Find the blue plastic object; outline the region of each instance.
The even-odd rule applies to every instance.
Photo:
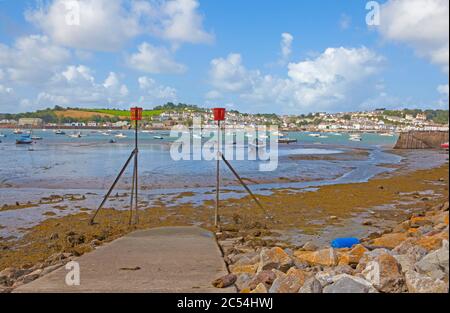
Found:
[[[355,245],[360,243],[359,239],[355,238],[336,238],[338,239],[334,239],[331,243],[331,246],[334,248],[350,248]]]

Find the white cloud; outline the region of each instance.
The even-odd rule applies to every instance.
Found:
[[[78,0],[79,6],[79,25],[72,25],[67,19],[71,13],[76,13],[66,5],[71,1],[63,0],[54,0],[48,5],[32,10],[26,12],[26,18],[44,31],[55,42],[62,45],[75,48],[91,50],[111,51],[120,49],[126,41],[132,38],[140,33],[139,18],[139,14],[130,10],[125,9],[122,0]]]
[[[449,85],[447,84],[445,85],[439,85],[437,89],[437,90],[440,94],[448,97],[449,95]]]
[[[358,105],[359,94],[366,94],[367,90],[361,88],[366,80],[376,74],[384,59],[365,47],[359,48],[345,48],[341,47],[327,49],[315,59],[289,64],[287,77],[283,78],[264,74],[257,70],[248,70],[242,63],[242,57],[238,54],[231,54],[226,58],[220,58],[212,60],[210,73],[211,79],[211,84],[217,92],[227,93],[229,97],[238,97],[245,102],[254,106],[260,106],[267,111],[273,111],[280,110],[285,112],[318,111],[316,110],[334,109],[336,105],[348,107]],[[276,110],[273,108],[268,106],[276,106]]]
[[[446,85],[439,85],[437,88],[437,90],[440,96],[438,100],[438,104],[439,106],[448,107],[449,103],[449,84],[444,84]]]
[[[197,11],[199,4],[197,0],[171,0],[167,1],[119,0],[77,0],[79,7],[79,23],[74,25],[70,17],[78,12],[66,4],[74,1],[62,0],[53,0],[47,5],[26,12],[26,18],[41,29],[56,43],[72,48],[101,51],[116,51],[123,47],[126,42],[142,34],[151,34],[175,43],[198,43],[211,42],[214,37],[203,29],[202,23],[203,18]]]
[[[128,87],[120,82],[119,76],[111,71],[102,83],[97,83],[92,70],[84,65],[75,66],[71,65],[61,72],[54,75],[43,91],[39,93],[36,100],[36,104],[41,106],[46,105],[80,105],[87,106],[104,107],[110,104],[115,104],[119,105],[124,104],[129,93]]]
[[[180,64],[173,60],[173,56],[171,52],[167,49],[163,47],[156,47],[144,41],[138,48],[138,52],[127,57],[127,62],[130,67],[139,71],[147,73],[182,73],[186,71],[186,67],[184,65]]]
[[[379,30],[383,37],[389,40],[402,42],[412,46],[419,56],[426,57],[431,62],[440,66],[444,72],[448,72],[449,64],[449,0],[390,0],[381,7],[381,20]]]
[[[297,63],[290,63],[288,67],[289,69],[288,75],[295,81],[306,84],[325,84],[342,83],[356,81],[372,74],[377,71],[378,67],[383,59],[367,48],[355,48],[349,49],[341,47],[339,48],[329,48],[322,54],[313,60],[305,61]]]
[[[145,96],[141,97],[141,102],[152,101],[177,101],[177,90],[174,88],[162,85],[157,83],[154,79],[144,76],[138,78],[138,81],[140,89],[145,92]]]
[[[41,83],[45,81],[53,75],[54,71],[60,69],[63,65],[70,57],[70,53],[68,50],[55,45],[46,36],[34,35],[17,38],[12,47],[0,44],[0,66],[4,67],[3,79],[12,81],[16,83],[30,82]]]
[[[240,54],[232,53],[227,56],[227,58],[218,58],[211,61],[211,66],[210,75],[212,79],[211,84],[215,87],[221,90],[231,92],[238,92],[249,87],[251,84],[251,78],[252,74],[242,65],[242,58]]]
[[[282,36],[281,45],[281,58],[280,62],[283,63],[283,64],[288,62],[292,52],[292,45],[294,37],[290,34],[288,33],[282,33],[281,38]]]
[[[163,16],[161,24],[162,24],[162,34],[164,38],[177,42],[202,43],[209,43],[214,40],[214,36],[207,32],[203,28],[203,18],[197,11],[200,3],[196,0],[174,0],[170,1],[165,1],[161,8]]]

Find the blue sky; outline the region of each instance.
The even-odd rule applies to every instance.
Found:
[[[397,108],[446,108],[448,104],[448,33],[449,5],[447,0],[396,0],[380,1],[380,24],[367,26],[366,15],[372,11],[365,8],[368,1],[314,0],[174,0],[162,1],[128,0],[80,0],[24,1],[0,0],[0,112],[28,111],[58,105],[64,106],[126,108],[137,104],[149,108],[169,101],[191,103],[209,107],[224,106],[246,112],[269,112],[295,114],[319,111],[353,111],[380,107]]]

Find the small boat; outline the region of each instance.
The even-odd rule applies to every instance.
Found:
[[[327,138],[329,137],[325,135],[322,135],[318,136],[318,138]]]
[[[43,137],[38,136],[34,135],[30,137],[32,138],[30,139],[35,140],[43,140]]]
[[[109,136],[110,134],[107,132],[101,132],[101,134],[105,136]]]
[[[356,134],[351,134],[349,138],[350,142],[351,141],[359,142],[362,141],[362,137],[360,135]]]
[[[270,138],[266,135],[260,135],[259,138],[261,139],[265,139]]]
[[[14,129],[13,133],[16,134],[22,134],[23,133],[22,130],[18,129]]]
[[[114,144],[117,142],[115,139],[111,139],[110,138],[109,143]]]
[[[140,132],[145,133],[150,133],[153,131],[147,130],[143,130]]]
[[[2,133],[0,133],[0,138],[4,138],[8,136],[7,135]]]
[[[16,140],[16,144],[21,144],[19,145],[26,144],[32,144],[33,142],[33,141],[30,137],[29,135],[24,135],[20,137],[20,138]]]
[[[59,129],[55,131],[55,134],[58,135],[63,135],[67,134],[63,131]]]
[[[312,134],[307,135],[311,137],[316,137],[317,138],[321,136],[320,134],[314,133],[310,133]]]
[[[114,136],[117,138],[127,138],[127,136],[122,133],[120,133]]]
[[[379,136],[388,137],[392,137],[395,135],[391,133],[380,133]]]
[[[298,141],[297,139],[285,138],[280,138],[279,140],[278,138],[278,143],[280,144],[284,144],[297,143]]]
[[[153,136],[154,139],[156,139],[160,140],[165,139],[161,136]]]
[[[81,134],[79,131],[78,133],[74,133],[69,135],[70,138],[81,138]]]
[[[449,143],[448,142],[446,143],[441,144],[441,148],[443,149],[447,149],[448,151],[449,147]]]

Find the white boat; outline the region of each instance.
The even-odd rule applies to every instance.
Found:
[[[154,139],[156,139],[160,140],[165,139],[161,136],[153,136]]]
[[[58,135],[63,135],[67,134],[63,131],[58,129],[58,130],[55,131],[55,134]]]
[[[352,134],[349,136],[349,140],[352,141],[353,141],[357,142],[362,141],[362,137],[360,135],[356,134]]]
[[[262,139],[266,139],[269,137],[266,135],[260,135],[259,138]]]
[[[318,136],[318,138],[327,138],[329,137],[325,135],[322,135]]]
[[[79,133],[75,133],[68,135],[70,138],[81,138],[81,133],[77,132]]]
[[[316,137],[317,138],[321,136],[320,134],[314,133],[310,133],[312,134],[307,135],[311,137]]]
[[[145,133],[150,133],[153,131],[147,130],[143,130],[140,132]]]
[[[30,139],[35,140],[41,140],[44,138],[39,136],[34,135],[30,137],[32,138]]]
[[[101,134],[105,136],[109,136],[110,134],[107,132],[101,132]]]
[[[114,136],[117,138],[127,138],[127,136],[122,133],[120,133]]]
[[[16,134],[22,134],[23,133],[22,130],[18,129],[14,129],[13,133]]]
[[[1,133],[0,134],[0,138],[4,138],[7,136],[5,134]]]
[[[379,136],[389,137],[393,137],[395,135],[391,133],[380,133]]]

